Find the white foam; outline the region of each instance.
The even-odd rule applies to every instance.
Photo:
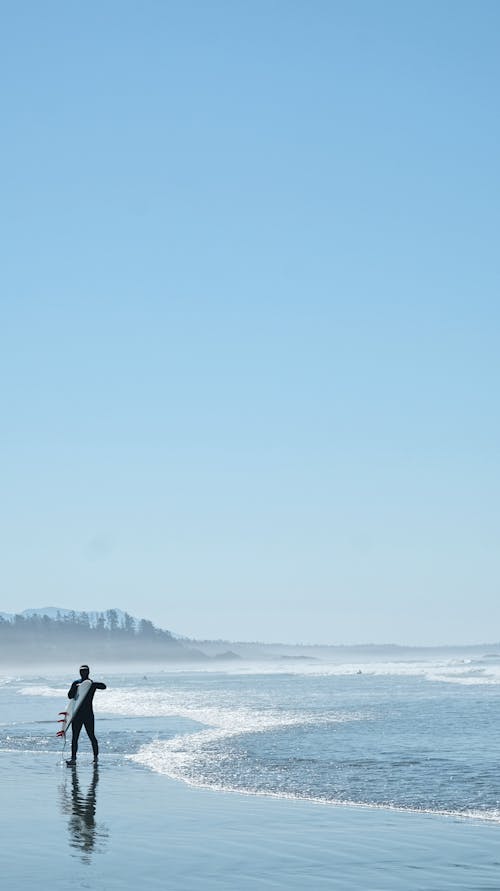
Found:
[[[311,665],[299,668],[289,668],[286,673],[299,675],[316,676],[344,676],[353,675],[405,677],[421,677],[434,682],[470,685],[500,685],[500,664],[489,663],[485,664],[469,659],[402,662],[378,662],[368,663],[360,662],[354,663]]]
[[[173,667],[164,673],[166,677],[197,675],[221,675],[226,677],[273,675],[282,675],[310,677],[378,676],[383,677],[421,677],[433,682],[448,683],[467,685],[500,685],[500,656],[485,659],[459,658],[419,660],[367,662],[363,661],[339,663],[314,661],[308,662],[289,662],[285,659],[278,662],[252,663],[238,663],[227,666],[191,668]],[[31,684],[18,691],[24,695],[51,696],[66,696],[67,689]],[[0,685],[12,682],[13,678],[0,679]]]
[[[46,686],[32,685],[21,687],[18,691],[19,694],[25,696],[37,696],[51,698],[67,697],[67,688],[58,688]]]
[[[215,705],[209,703],[210,693],[190,692],[187,703],[185,691],[132,691],[124,689],[115,691],[106,704],[106,710],[114,713],[141,716],[177,716],[186,718],[206,726],[198,732],[179,735],[169,740],[157,740],[142,747],[139,752],[127,757],[157,772],[193,785],[203,786],[198,769],[201,759],[208,757],[212,763],[226,759],[221,749],[216,744],[225,739],[289,727],[341,723],[349,721],[370,719],[369,715],[338,712],[312,713],[289,710],[263,709],[262,705],[254,707],[236,705],[232,696],[218,691],[219,704]]]

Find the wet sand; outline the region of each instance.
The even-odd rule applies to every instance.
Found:
[[[181,891],[220,889],[338,889],[342,891],[405,891],[453,889],[498,891],[500,887],[500,824],[362,808],[328,806],[314,803],[194,789],[155,774],[128,761],[106,756],[96,772],[88,757],[82,758],[76,769],[68,769],[55,754],[27,755],[5,752],[0,755],[2,886],[9,891],[45,888],[57,889],[86,888],[101,891],[142,888]]]

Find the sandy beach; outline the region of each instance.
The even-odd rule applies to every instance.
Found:
[[[0,762],[2,797],[1,814],[3,886],[11,891],[39,888],[66,889],[70,887],[97,889],[169,888],[173,891],[204,889],[300,889],[329,888],[362,891],[468,889],[498,890],[500,886],[499,826],[475,821],[374,809],[331,806],[314,803],[194,789],[123,760],[104,758],[96,773],[87,755],[74,770],[66,768],[55,754],[30,755],[3,753]]]

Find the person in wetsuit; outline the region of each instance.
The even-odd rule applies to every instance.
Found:
[[[92,746],[94,757],[94,764],[97,764],[99,751],[98,744],[94,731],[94,725],[93,698],[96,690],[105,690],[106,686],[104,683],[91,681],[91,686],[82,702],[71,724],[72,732],[72,739],[71,758],[66,762],[68,766],[75,765],[78,746],[78,739],[83,725],[84,726]],[[76,697],[79,685],[86,680],[90,680],[89,675],[89,666],[85,664],[80,667],[80,680],[75,680],[72,684],[68,693],[68,698],[73,699]]]

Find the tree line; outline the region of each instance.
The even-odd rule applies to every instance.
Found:
[[[186,646],[174,638],[170,632],[156,627],[147,619],[136,620],[127,613],[120,616],[116,610],[111,609],[94,617],[85,612],[58,614],[56,618],[35,614],[30,616],[16,615],[10,621],[0,617],[0,662],[18,661],[17,657],[34,661],[41,657],[58,661],[60,657],[66,659],[69,654],[79,653],[84,662],[96,657],[123,660],[164,659],[195,659],[204,658],[201,653]]]

